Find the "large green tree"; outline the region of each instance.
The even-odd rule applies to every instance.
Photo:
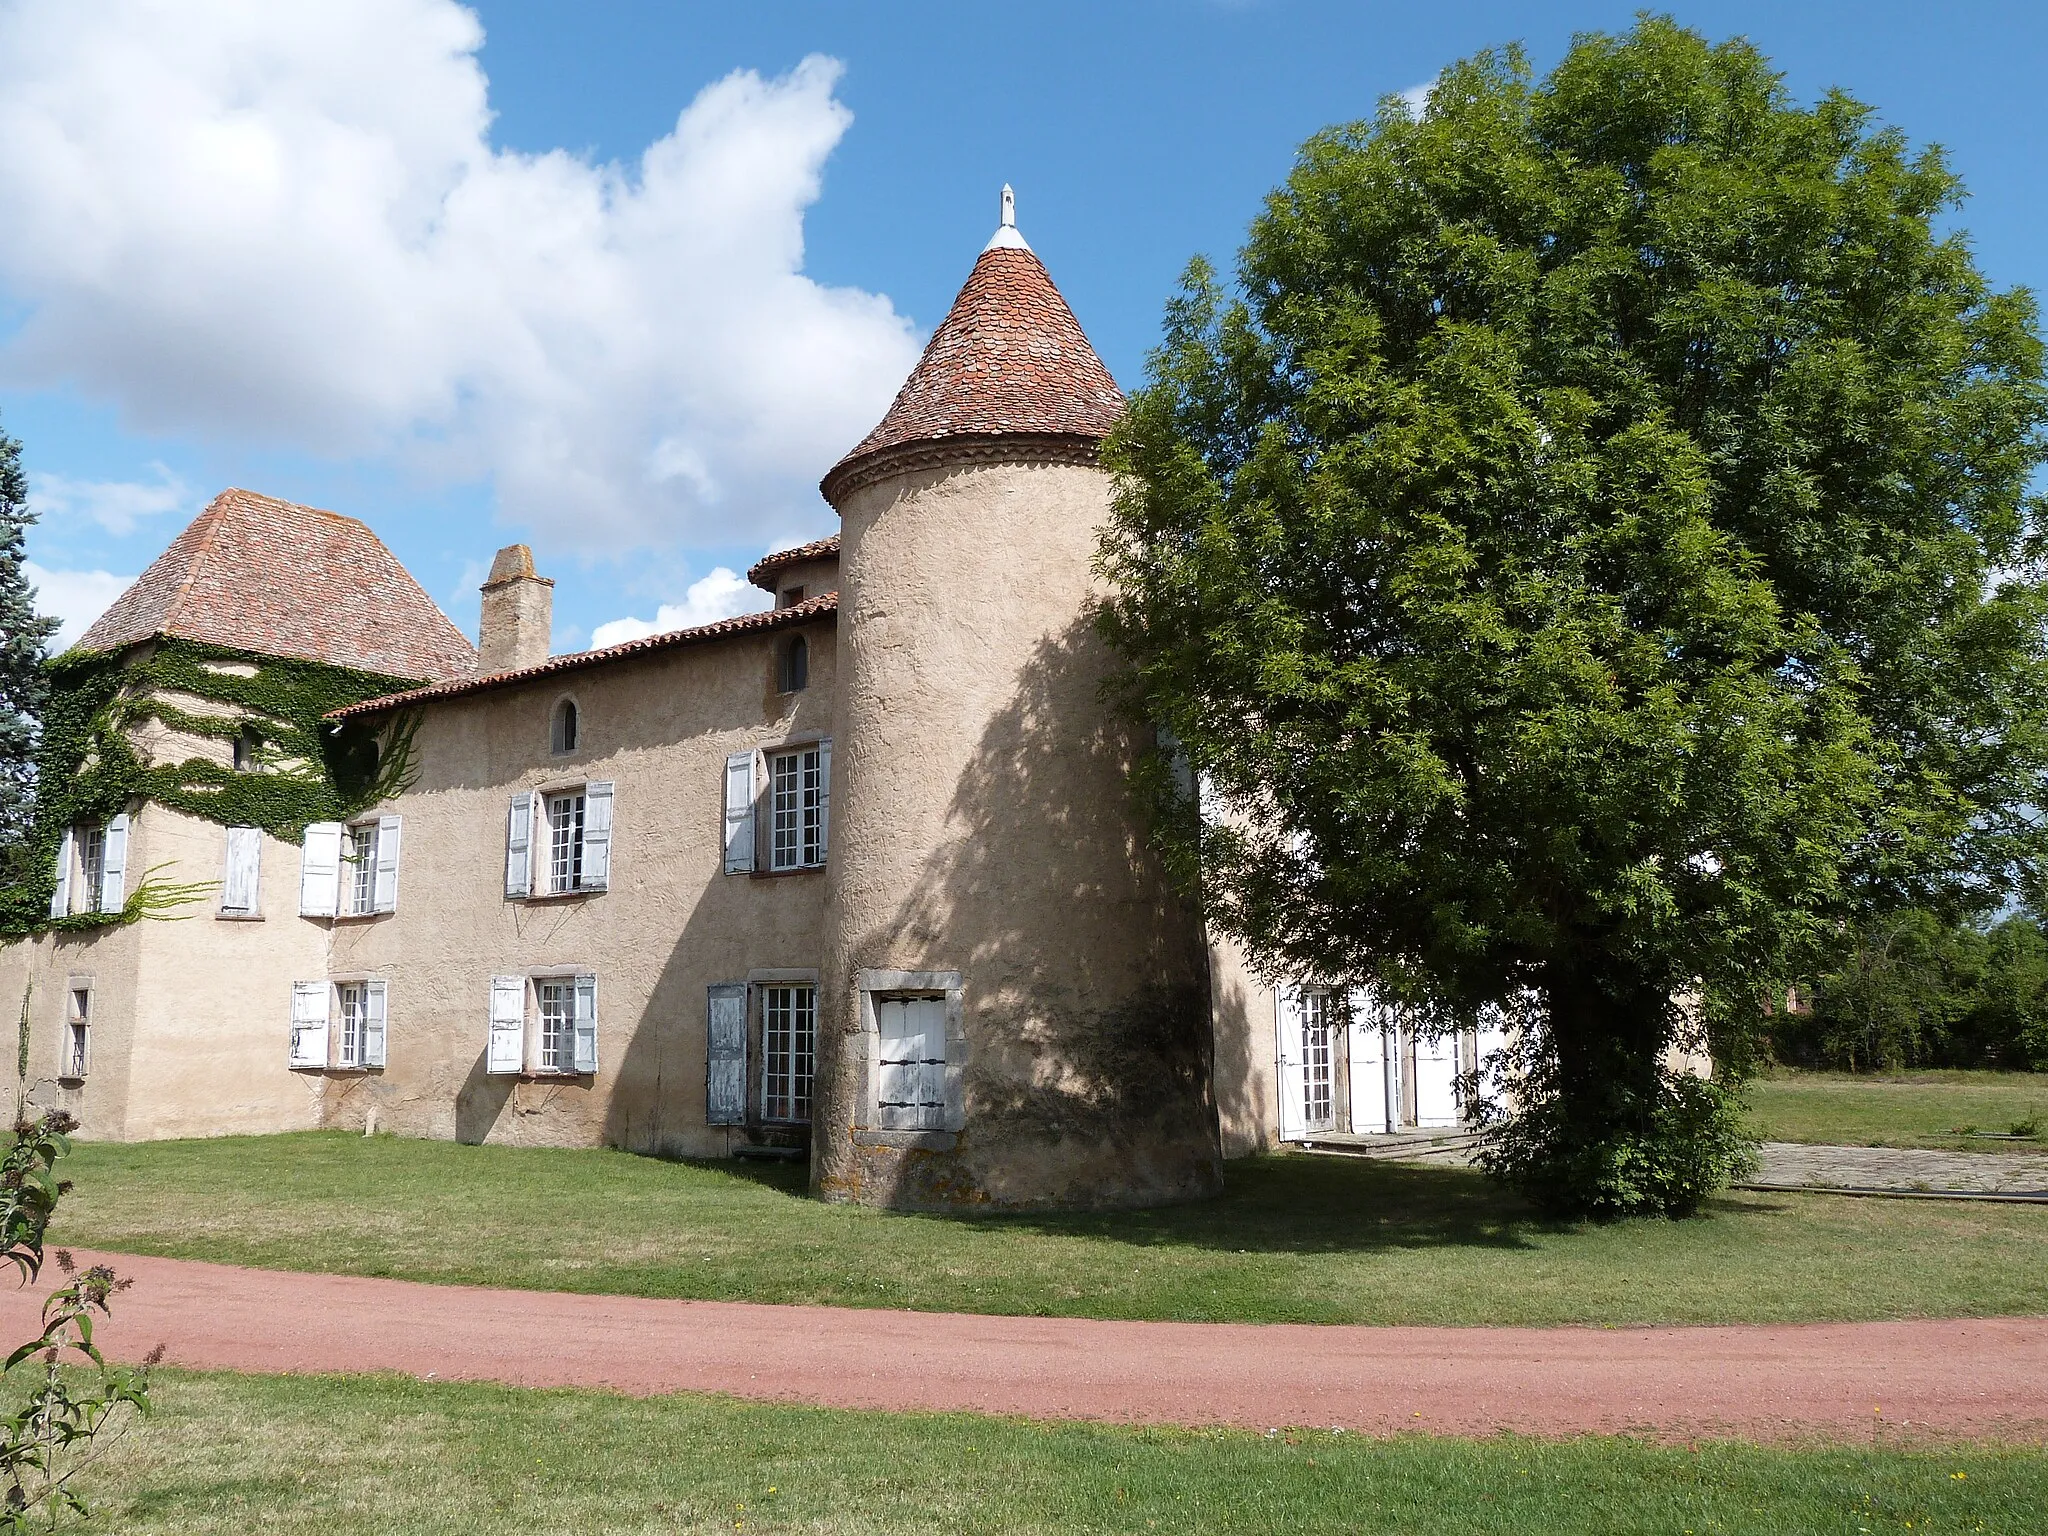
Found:
[[[1130,701],[1176,739],[1204,789],[1198,818],[1163,763],[1151,778],[1161,845],[1218,925],[1296,975],[1379,982],[1439,1021],[1499,1005],[1519,1016],[1519,1113],[1496,1128],[1494,1166],[1555,1207],[1599,1214],[1690,1209],[1741,1159],[1728,1094],[1675,1068],[1668,1048],[1713,1033],[1723,1063],[1739,1069],[1761,1028],[1765,993],[1859,911],[1983,908],[2038,861],[2047,684],[2041,506],[2030,494],[2048,415],[2032,298],[1988,286],[1951,219],[1962,189],[1948,166],[1840,92],[1802,108],[1757,50],[1647,17],[1625,36],[1584,36],[1541,82],[1512,48],[1447,68],[1418,114],[1389,98],[1374,119],[1318,134],[1250,230],[1233,295],[1198,261],[1168,313],[1165,339],[1107,452],[1123,483],[1101,561],[1117,592],[1102,623],[1127,660]]]
[[[59,626],[57,621],[38,616],[25,572],[25,531],[34,519],[27,505],[27,485],[20,461],[20,444],[0,431],[0,884],[13,884],[25,877],[17,866],[30,831],[38,725],[46,696],[43,663],[46,644]]]

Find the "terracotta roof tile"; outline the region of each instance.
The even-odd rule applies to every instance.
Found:
[[[280,657],[300,658],[405,678],[442,680],[473,673],[476,650],[375,534],[359,520],[238,489],[223,491],[89,628],[76,648],[109,652],[162,634]]]
[[[562,655],[526,668],[441,683],[357,703],[330,712],[325,718],[338,720],[365,716],[436,700],[458,697],[521,683],[546,676],[583,670],[647,654],[785,627],[836,614],[839,596],[830,592],[786,608],[756,612],[697,627],[658,634],[600,649]]]
[[[951,438],[1017,434],[1102,439],[1122,415],[1124,398],[1037,256],[1021,244],[990,247],[981,254],[958,296],[880,424],[826,475],[821,487],[827,497],[861,461],[895,448]]]
[[[775,574],[792,566],[839,555],[840,539],[837,534],[802,545],[773,553],[756,562],[747,572],[749,582],[772,592],[776,590]]]

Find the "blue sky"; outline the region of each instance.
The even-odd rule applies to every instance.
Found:
[[[524,538],[557,584],[557,649],[580,648],[603,626],[716,618],[747,597],[718,572],[836,524],[813,488],[818,474],[875,419],[993,227],[1000,183],[1016,185],[1020,221],[1120,382],[1136,383],[1178,271],[1198,251],[1226,261],[1302,138],[1482,47],[1520,39],[1543,69],[1579,31],[1625,28],[1631,5],[1340,4],[1295,0],[977,7],[895,4],[482,3],[467,14],[448,0],[370,0],[303,10],[266,0],[118,0],[96,7],[0,1],[0,423],[22,441],[44,517],[29,550],[52,606],[78,622],[151,559],[216,489],[234,483],[364,517],[465,628],[492,549]],[[1841,84],[1920,141],[1944,144],[1974,194],[1963,220],[1994,283],[2042,288],[2048,7],[2012,4],[1693,4],[1674,13],[1711,36],[1746,35],[1774,58],[1801,99]]]

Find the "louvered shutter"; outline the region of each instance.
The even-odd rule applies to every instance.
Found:
[[[531,867],[530,852],[534,799],[532,791],[522,791],[512,795],[509,806],[506,855],[505,894],[507,899],[525,898],[531,894]]]
[[[291,1067],[324,1068],[328,1061],[329,985],[324,981],[300,981],[293,984],[292,1024],[289,1057]]]
[[[76,861],[76,842],[74,829],[66,827],[63,832],[57,857],[56,880],[48,914],[53,918],[65,917],[70,911],[70,896],[73,868]]]
[[[305,831],[302,846],[300,915],[333,917],[337,912],[342,844],[346,829],[339,823],[325,822],[310,824]]]
[[[130,817],[124,813],[115,816],[106,826],[100,888],[97,903],[100,912],[117,912],[122,908],[125,898],[125,868],[130,822]]]
[[[827,738],[819,743],[819,828],[817,862],[823,865],[828,859],[830,819],[830,799],[832,748],[831,740]]]
[[[395,912],[402,827],[402,817],[388,814],[379,819],[376,849],[372,910],[378,913]]]
[[[226,863],[221,910],[223,914],[243,916],[254,915],[258,912],[262,831],[249,827],[231,827],[226,830]]]
[[[387,1007],[387,981],[371,980],[364,983],[364,997],[363,1066],[373,1068],[383,1068],[386,1064]]]
[[[755,819],[754,808],[755,786],[755,753],[749,752],[731,754],[727,759],[724,778],[724,873],[751,873],[755,866]]]
[[[494,1074],[518,1074],[523,1067],[526,980],[521,976],[494,976],[491,985],[486,1072]]]
[[[604,890],[608,888],[613,822],[614,784],[608,781],[586,783],[581,870],[581,889]]]
[[[582,974],[575,977],[574,1000],[574,1071],[580,1074],[596,1073],[597,1066],[596,977],[590,974]]]
[[[721,983],[708,986],[706,1121],[713,1125],[744,1124],[745,1115],[745,1083],[747,1034],[746,1001],[747,989],[745,983]]]

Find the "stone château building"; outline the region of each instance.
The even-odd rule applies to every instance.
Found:
[[[887,1205],[1108,1206],[1195,1197],[1219,1188],[1220,1157],[1320,1133],[1457,1123],[1457,1074],[1474,1066],[1474,1039],[1421,1040],[1364,998],[1265,986],[1165,883],[1124,785],[1141,740],[1101,699],[1109,658],[1090,624],[1094,553],[1110,486],[1095,457],[1123,398],[1008,210],[1003,222],[882,422],[823,479],[842,534],[765,558],[748,573],[775,603],[762,612],[588,652],[549,656],[552,586],[518,545],[493,562],[474,650],[370,531],[354,520],[231,489],[220,496],[85,636],[72,656],[105,661],[100,733],[78,762],[79,786],[133,758],[88,816],[57,830],[48,923],[0,952],[0,996],[32,991],[31,1071],[39,1101],[70,1108],[89,1137],[138,1138],[345,1127],[478,1142],[619,1147],[689,1157],[807,1148],[820,1195]],[[278,679],[323,679],[346,695],[294,737]],[[123,921],[145,883],[186,903],[167,921]],[[337,775],[373,742],[377,756],[352,800]]]

